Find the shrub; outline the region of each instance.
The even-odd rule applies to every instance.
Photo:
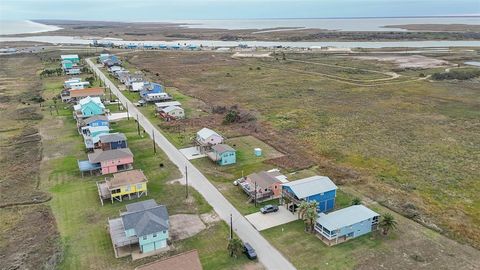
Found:
[[[448,72],[440,72],[432,74],[432,79],[437,80],[467,80],[480,76],[480,69],[453,69],[455,70],[451,70]]]

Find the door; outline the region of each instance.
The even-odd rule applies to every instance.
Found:
[[[334,199],[331,199],[327,201],[326,209],[327,211],[333,209],[334,207]]]

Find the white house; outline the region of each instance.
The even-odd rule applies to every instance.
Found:
[[[176,119],[182,119],[185,117],[184,113],[184,109],[180,107],[176,106],[170,106],[163,109],[162,110],[163,113],[167,116],[172,117]]]

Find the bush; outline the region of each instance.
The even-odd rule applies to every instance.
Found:
[[[432,74],[432,79],[437,80],[467,80],[480,76],[480,69],[453,69],[455,70],[451,70],[448,72],[441,72]]]

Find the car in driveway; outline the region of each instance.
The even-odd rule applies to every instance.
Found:
[[[265,205],[264,207],[260,208],[260,212],[263,214],[265,214],[273,212],[277,212],[279,210],[278,207],[279,206],[273,205]]]
[[[244,252],[246,255],[250,260],[254,260],[257,259],[257,255],[255,251],[252,246],[248,243],[244,243]]]

